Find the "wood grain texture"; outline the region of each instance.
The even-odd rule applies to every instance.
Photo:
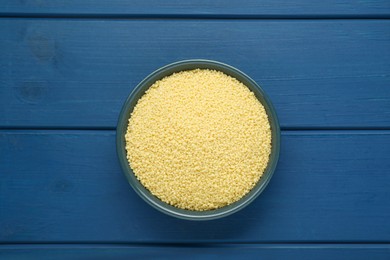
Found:
[[[0,40],[0,127],[47,127],[84,128],[115,127],[121,106],[129,93],[144,77],[159,67],[178,60],[197,58],[213,59],[227,63],[240,69],[257,81],[271,97],[284,128],[346,128],[390,128],[390,20],[302,20],[298,21],[280,20],[273,21],[251,20],[126,20],[0,19],[0,32],[3,36]]]
[[[321,245],[287,245],[283,244],[279,245],[244,245],[198,245],[190,246],[186,245],[166,246],[160,246],[156,245],[150,246],[105,245],[36,245],[24,246],[14,245],[0,246],[0,257],[3,259],[21,259],[25,260],[32,259],[55,259],[59,260],[64,259],[165,259],[214,259],[223,257],[223,259],[288,259],[313,260],[311,259],[326,260],[330,259],[339,260],[366,260],[368,256],[372,259],[381,260],[388,260],[390,255],[390,245]]]
[[[283,132],[281,155],[277,170],[268,187],[251,205],[236,214],[219,220],[204,222],[194,222],[176,219],[158,212],[142,201],[130,187],[120,170],[115,150],[115,133],[111,131],[0,131],[0,243],[39,242],[162,243],[254,242],[371,242],[390,242],[390,190],[387,186],[390,182],[390,131],[295,131]]]
[[[191,15],[212,16],[228,15],[229,16],[245,16],[252,15],[269,17],[274,15],[279,16],[289,16],[348,15],[390,15],[390,6],[389,1],[383,0],[356,1],[350,0],[345,0],[341,1],[335,0],[318,1],[302,0],[298,0],[293,2],[286,0],[259,0],[226,1],[218,0],[214,1],[200,0],[196,1],[186,0],[170,0],[166,1],[146,0],[125,1],[121,0],[112,0],[108,2],[101,0],[85,0],[81,2],[74,0],[60,1],[62,0],[0,0],[0,14],[51,14],[88,15],[95,14],[100,15],[104,14],[119,15],[136,15],[140,16],[145,15],[172,15],[187,16]]]

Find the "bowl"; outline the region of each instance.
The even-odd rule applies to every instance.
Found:
[[[118,121],[116,133],[116,143],[117,153],[122,170],[129,183],[137,194],[145,201],[153,207],[162,212],[171,216],[183,219],[192,220],[211,220],[227,216],[240,210],[251,203],[265,188],[269,182],[275,170],[278,161],[280,148],[280,129],[277,116],[270,100],[260,86],[248,76],[239,70],[229,65],[220,62],[209,60],[194,59],[180,61],[167,65],[153,72],[138,84],[128,97],[123,106]],[[267,167],[258,182],[251,191],[239,200],[231,204],[218,209],[203,211],[194,211],[177,208],[162,201],[145,188],[136,177],[129,165],[126,155],[126,148],[125,135],[127,130],[129,117],[134,108],[147,89],[155,82],[176,72],[187,70],[198,69],[210,69],[220,71],[235,78],[244,84],[252,91],[264,107],[268,116],[271,128],[272,144],[270,158]]]

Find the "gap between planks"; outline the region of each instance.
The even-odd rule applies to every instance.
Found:
[[[102,19],[107,20],[178,20],[383,20],[390,19],[390,14],[356,15],[309,15],[259,15],[237,14],[103,14],[105,13],[97,14],[85,14],[77,13],[73,14],[45,13],[0,13],[0,18],[29,19],[67,19],[90,20],[98,20]]]
[[[283,248],[374,248],[378,247],[383,248],[390,248],[390,242],[385,242],[366,241],[362,242],[266,242],[256,243],[247,242],[237,243],[222,242],[200,243],[177,243],[145,242],[147,243],[139,242],[63,242],[26,242],[4,243],[0,243],[0,249],[3,247],[13,247],[17,248],[24,247],[50,247],[54,248],[59,247],[78,247],[82,248],[84,247],[88,248],[93,247],[116,247],[120,248],[133,247],[164,247],[168,248],[173,247],[235,247]]]

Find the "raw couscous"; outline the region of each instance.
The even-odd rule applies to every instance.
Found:
[[[202,211],[220,208],[239,200],[249,192],[260,179],[268,163],[271,150],[271,128],[265,109],[252,92],[243,84],[236,79],[219,71],[204,69],[197,69],[175,73],[155,82],[139,100],[130,116],[126,136],[127,159],[138,180],[155,196],[161,200],[176,207],[189,210]]]

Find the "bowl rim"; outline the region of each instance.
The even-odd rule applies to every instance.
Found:
[[[244,208],[259,196],[268,184],[274,173],[278,162],[280,150],[280,128],[278,118],[275,110],[268,96],[258,84],[250,77],[238,69],[227,64],[215,60],[199,59],[191,59],[174,62],[164,66],[152,72],[146,77],[131,91],[123,105],[119,116],[116,131],[116,150],[123,174],[124,174],[133,190],[145,201],[154,208],[168,215],[182,219],[193,220],[212,220],[230,215]],[[262,176],[250,192],[237,201],[231,204],[215,210],[199,211],[180,209],[160,200],[142,185],[133,172],[128,163],[125,145],[125,135],[127,128],[130,115],[138,101],[154,82],[176,72],[194,69],[196,68],[217,70],[236,78],[250,89],[265,108],[270,122],[272,138],[270,159],[266,168]]]

